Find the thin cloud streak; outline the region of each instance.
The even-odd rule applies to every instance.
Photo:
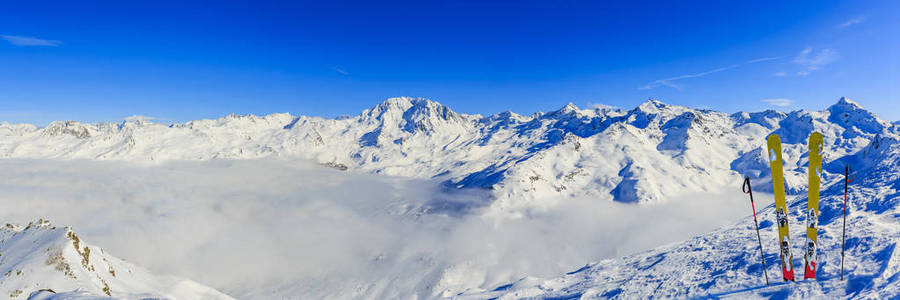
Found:
[[[40,39],[32,37],[17,36],[7,35],[0,35],[0,37],[8,42],[13,45],[18,46],[45,46],[56,47],[60,46],[63,42],[56,40],[50,40]]]
[[[861,16],[859,17],[853,18],[837,25],[838,28],[842,28],[850,26],[856,24],[858,24],[866,20],[867,19],[863,16]]]
[[[748,64],[752,64],[769,61],[780,59],[782,57],[765,57],[756,59],[749,60],[743,63],[730,65],[699,73],[682,75],[653,81],[645,85],[638,88],[638,90],[648,90],[663,86],[672,88],[678,90],[683,90],[680,86],[674,83],[674,81],[691,78],[695,78],[725,71],[743,66]]]
[[[334,68],[334,70],[342,75],[349,75],[349,72],[346,71],[340,68]]]
[[[760,101],[768,104],[772,106],[781,107],[786,107],[791,105],[792,104],[792,100],[787,98],[776,98],[772,99],[764,99]]]
[[[784,56],[779,56],[777,57],[767,57],[750,60],[746,62],[746,64],[750,64],[769,61],[780,59]]]
[[[647,84],[637,89],[641,90],[645,90],[652,89],[657,87],[664,86],[680,90],[683,88],[672,82],[678,80],[692,78],[702,77],[707,75],[716,73],[724,71],[738,67],[740,65],[731,65],[729,66],[723,67],[699,73],[682,75],[654,81]]]

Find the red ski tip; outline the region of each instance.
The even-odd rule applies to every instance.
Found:
[[[815,262],[808,262],[806,265],[804,279],[815,279],[815,275],[816,271]]]
[[[785,281],[794,281],[794,274],[793,270],[788,270],[788,269],[783,267],[783,277]]]

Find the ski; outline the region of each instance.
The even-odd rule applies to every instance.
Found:
[[[776,211],[776,222],[778,229],[778,241],[780,248],[780,255],[782,266],[783,277],[785,281],[794,281],[794,272],[792,264],[792,257],[790,244],[784,184],[781,142],[779,136],[775,134],[771,134],[767,139],[768,153],[770,163]]]
[[[823,139],[822,135],[817,132],[813,132],[809,138],[808,144],[809,148],[808,179],[809,180],[808,191],[807,225],[806,232],[807,236],[806,251],[804,257],[804,264],[805,268],[804,279],[815,279],[817,268],[817,223],[819,211],[819,200],[820,178],[822,163]]]

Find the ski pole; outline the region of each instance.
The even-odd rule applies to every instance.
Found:
[[[841,263],[841,280],[844,280],[844,266],[845,246],[846,226],[847,210],[848,188],[849,183],[853,180],[849,176],[850,174],[850,169],[849,165],[846,165],[845,168],[844,204],[843,215],[843,227],[842,240]]]
[[[752,194],[752,189],[750,184],[750,180],[749,176],[746,176],[742,187],[742,191],[746,194],[749,194],[751,203],[751,207],[753,211],[754,221],[756,231],[758,238],[762,264],[764,274],[766,283],[766,285],[769,285],[763,249],[762,247],[761,238],[759,231],[757,218],[755,210],[755,206]]]

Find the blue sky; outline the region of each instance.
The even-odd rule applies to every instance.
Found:
[[[846,95],[888,120],[899,120],[900,51],[900,1],[708,1],[631,2],[467,1],[385,2],[381,3],[260,1],[220,2],[161,1],[144,3],[128,1],[0,1],[0,120],[45,124],[51,120],[114,121],[133,115],[145,115],[175,122],[240,113],[264,114],[278,112],[331,117],[358,112],[393,96],[428,97],[461,112],[487,114],[508,110],[526,114],[557,109],[570,101],[581,107],[600,104],[630,108],[651,97],[670,103],[727,111],[775,109],[822,109]]]

